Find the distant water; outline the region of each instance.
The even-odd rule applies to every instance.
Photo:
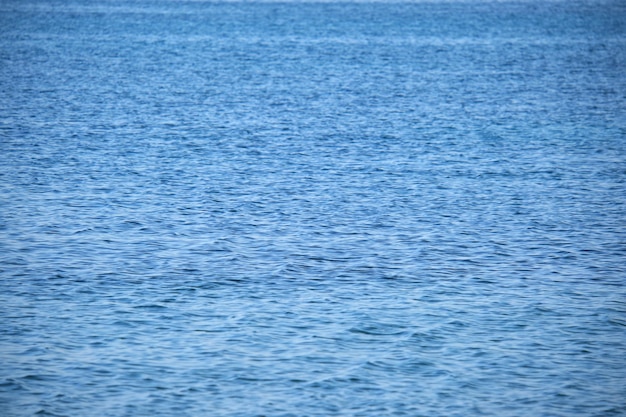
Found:
[[[594,1],[236,2],[168,0],[1,0],[0,9],[0,416],[441,416],[626,416],[626,2]]]

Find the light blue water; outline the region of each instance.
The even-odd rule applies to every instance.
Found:
[[[0,412],[1,416],[625,416],[626,409],[626,5],[620,1],[304,2],[112,1],[1,0],[0,9]]]

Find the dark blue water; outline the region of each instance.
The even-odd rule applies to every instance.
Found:
[[[1,0],[0,9],[0,415],[6,416],[626,416],[626,3],[619,1],[248,2],[92,0]]]

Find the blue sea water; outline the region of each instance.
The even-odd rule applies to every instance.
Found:
[[[226,2],[197,0],[0,0],[0,415],[8,416],[626,416],[626,4],[619,0]]]

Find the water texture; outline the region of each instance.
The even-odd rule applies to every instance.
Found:
[[[4,416],[626,416],[626,4],[620,1],[565,1],[225,2],[169,0],[0,0],[0,414]]]

